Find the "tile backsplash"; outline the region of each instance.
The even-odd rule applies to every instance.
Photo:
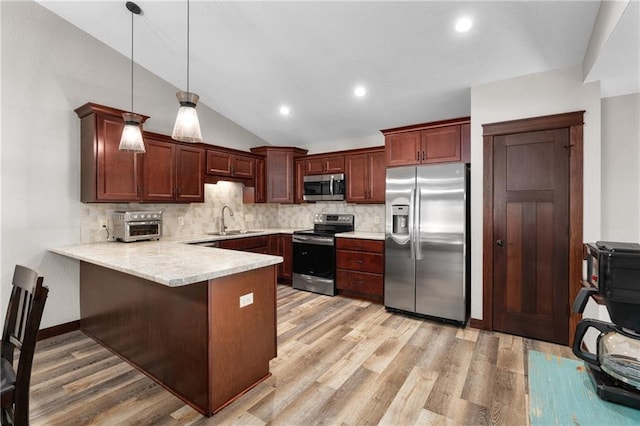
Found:
[[[205,203],[180,204],[96,203],[81,204],[81,243],[106,241],[108,232],[99,226],[105,221],[109,230],[113,229],[112,215],[115,210],[161,210],[163,214],[163,236],[184,236],[195,235],[213,231],[219,231],[222,206],[229,206],[234,216],[225,211],[225,223],[229,229],[250,229],[283,228],[306,229],[313,227],[313,215],[317,213],[351,213],[355,215],[355,230],[366,232],[384,232],[384,204],[371,205],[349,204],[342,202],[321,202],[314,204],[293,205],[277,204],[242,204],[242,183],[221,181],[216,184],[205,184]]]

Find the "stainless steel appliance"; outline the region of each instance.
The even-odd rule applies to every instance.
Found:
[[[293,261],[292,288],[319,293],[332,296],[336,294],[335,279],[335,233],[354,231],[354,214],[317,214],[314,218],[314,226],[313,230],[295,231],[292,236],[293,254]]]
[[[303,181],[303,199],[306,201],[341,201],[345,199],[346,183],[344,173],[338,174],[316,175],[304,176]]]
[[[114,238],[120,241],[127,242],[146,240],[160,239],[162,235],[162,211],[116,211],[113,216],[114,228]]]
[[[387,309],[421,315],[464,325],[468,320],[470,309],[470,279],[469,184],[469,166],[462,163],[452,163],[411,167],[387,168],[386,187],[385,272],[385,285],[384,302]]]
[[[595,295],[602,297],[613,323],[590,319],[584,319],[578,323],[572,348],[575,355],[585,361],[586,369],[599,397],[606,400],[640,409],[640,314],[640,243],[597,242],[585,245],[587,249],[588,281],[594,286],[582,288],[573,305],[573,312],[582,313],[590,296]],[[599,331],[596,346],[596,354],[584,350],[583,342],[587,331],[592,328]]]

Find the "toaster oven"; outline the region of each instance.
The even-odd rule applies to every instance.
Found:
[[[162,235],[162,211],[116,211],[114,214],[114,238],[119,241],[128,242],[147,240],[158,240]]]

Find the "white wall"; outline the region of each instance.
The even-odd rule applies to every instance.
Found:
[[[602,234],[601,239],[607,241],[617,241],[640,242],[640,93],[630,95],[620,96],[602,99],[602,204],[601,208],[602,220]]]
[[[583,235],[585,241],[594,241],[600,239],[601,214],[600,209],[600,177],[601,173],[600,152],[601,118],[599,90],[599,83],[582,84],[582,66],[565,68],[477,86],[471,88],[471,170],[472,250],[471,318],[482,319],[482,287],[483,189],[483,151],[482,124],[568,112],[585,110],[584,119],[584,228]]]
[[[13,2],[1,1],[2,102],[1,187],[1,313],[6,311],[13,268],[17,263],[38,269],[43,275],[50,291],[41,326],[46,327],[79,319],[78,282],[78,262],[47,252],[47,248],[80,242],[80,185],[79,120],[72,110],[89,101],[128,110],[130,97],[130,64],[129,60],[50,12],[39,4],[29,1]],[[145,125],[146,129],[166,134],[171,132],[178,106],[175,97],[176,88],[138,66],[135,71],[134,110],[151,117]],[[242,149],[267,143],[203,105],[198,106],[204,138],[212,143]]]

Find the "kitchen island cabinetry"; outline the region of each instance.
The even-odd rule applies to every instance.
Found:
[[[372,150],[367,150],[360,153],[347,155],[345,157],[346,191],[346,201],[353,203],[385,203],[385,181],[386,177],[385,156],[385,152],[384,148]]]
[[[366,239],[336,238],[336,286],[339,294],[344,296],[360,298],[373,301],[379,303],[383,303],[384,297],[384,241],[370,240]]]
[[[455,162],[469,162],[470,134],[469,130],[470,122],[469,116],[455,119],[420,124],[398,128],[381,130],[385,137],[386,155],[386,163],[388,167],[434,163]]]
[[[271,203],[291,204],[294,203],[294,163],[296,158],[305,155],[307,151],[302,149],[290,147],[263,146],[263,147],[251,148],[251,152],[265,156],[266,194],[266,202]]]
[[[208,416],[220,410],[249,389],[270,376],[269,361],[276,357],[276,268],[279,258],[252,253],[241,253],[212,248],[196,247],[175,243],[142,242],[138,243],[99,243],[65,247],[51,251],[80,260],[80,313],[82,330],[139,369],[200,412]]]
[[[125,111],[92,103],[88,103],[74,110],[81,121],[81,202],[121,202],[140,201],[142,176],[141,163],[142,155],[118,150],[124,124],[122,115]],[[143,116],[143,122],[149,117]]]
[[[173,202],[204,202],[203,164],[204,160],[204,150],[200,148],[178,144],[174,142],[167,136],[153,133],[145,132],[144,136],[146,151],[143,157],[143,176],[142,201]]]

